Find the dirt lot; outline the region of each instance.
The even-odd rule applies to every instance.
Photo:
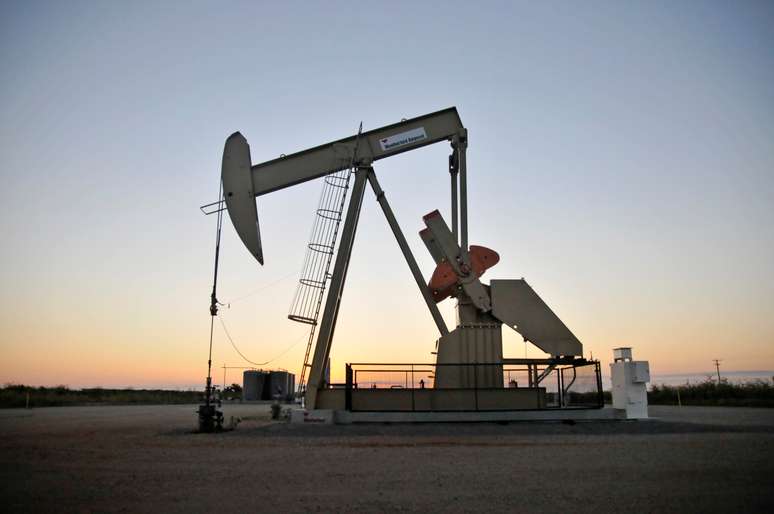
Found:
[[[556,423],[330,426],[300,426],[270,423],[266,406],[228,406],[225,414],[246,417],[237,431],[216,435],[193,434],[195,406],[142,406],[134,407],[71,407],[0,411],[0,511],[25,512],[75,511],[80,512],[214,512],[491,511],[774,512],[774,409],[651,407],[651,421],[564,424]]]

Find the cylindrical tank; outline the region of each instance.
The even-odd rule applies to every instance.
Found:
[[[295,391],[295,378],[294,374],[284,371],[272,371],[269,375],[268,383],[269,387],[268,392],[269,399],[273,399],[277,398],[284,400],[292,398]]]
[[[267,373],[260,371],[250,370],[243,373],[243,386],[242,397],[243,401],[256,401],[261,400],[264,394]]]

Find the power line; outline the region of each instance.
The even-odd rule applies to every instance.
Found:
[[[281,282],[289,278],[297,275],[300,271],[293,271],[280,277],[273,281],[263,285],[256,289],[246,294],[231,300],[225,303],[230,304],[238,302],[252,296]]]
[[[723,360],[721,359],[713,359],[713,361],[715,365],[717,373],[718,383],[722,382],[721,381],[721,378],[719,368],[719,363]]]
[[[282,352],[266,362],[258,363],[249,359],[239,350],[225,325],[222,316],[217,318],[218,319],[229,341],[234,349],[239,355],[245,361],[256,366],[263,366],[271,363],[284,355],[300,342],[301,342],[306,335],[306,331],[297,338],[286,348]]]

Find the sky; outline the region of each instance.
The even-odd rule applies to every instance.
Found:
[[[224,140],[235,130],[246,135],[255,164],[356,133],[359,122],[367,130],[455,105],[469,133],[468,165],[470,242],[496,249],[502,260],[482,278],[525,278],[606,369],[614,347],[633,346],[635,358],[650,360],[652,374],[699,373],[713,369],[712,358],[722,359],[721,370],[774,370],[774,4],[765,1],[605,2],[113,2],[0,2],[0,383],[120,387],[201,387],[206,374],[215,220],[199,213],[198,206],[216,200]],[[218,297],[227,304],[220,317],[246,358],[297,372],[303,362],[306,326],[287,320],[321,186],[317,180],[257,198],[266,265],[260,268],[225,221]],[[432,362],[437,331],[374,197],[367,190],[332,350],[333,376],[342,375],[345,362]],[[424,214],[436,209],[449,216],[448,144],[442,143],[377,162],[374,168],[424,274],[429,278],[434,266],[418,235]],[[216,322],[213,355],[216,382],[222,381],[222,366],[246,366]],[[504,328],[504,355],[540,357],[516,333]],[[454,306],[450,299],[440,305],[448,324],[453,325]],[[239,381],[239,370],[228,370],[227,381]]]

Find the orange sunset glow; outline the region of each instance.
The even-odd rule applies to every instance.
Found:
[[[401,21],[405,40],[393,41],[394,23],[362,22],[352,13],[328,22],[348,27],[348,38],[323,37],[311,48],[301,38],[286,42],[274,17],[195,16],[183,24],[172,10],[149,15],[140,9],[121,13],[97,6],[43,17],[20,5],[2,16],[1,173],[0,382],[21,384],[184,389],[204,387],[210,326],[209,305],[214,256],[215,216],[203,216],[198,206],[217,200],[223,144],[237,130],[250,142],[254,164],[355,134],[361,121],[366,130],[455,105],[470,136],[467,157],[470,243],[495,249],[501,260],[481,278],[525,278],[584,345],[584,356],[602,360],[605,374],[615,346],[632,346],[637,357],[649,361],[653,375],[710,373],[717,357],[726,371],[755,371],[766,377],[774,371],[774,80],[770,45],[748,53],[733,41],[688,36],[664,13],[623,14],[642,35],[624,39],[627,23],[602,19],[555,28],[556,38],[523,20],[520,30],[492,29],[473,13],[461,39],[443,19],[421,29],[410,20]],[[286,319],[302,264],[322,182],[318,179],[257,198],[265,258],[260,267],[225,218],[218,290],[220,316],[238,349],[257,367],[240,356],[216,320],[213,350],[214,381],[241,382],[241,367],[281,368],[300,373],[309,327]],[[346,362],[432,362],[438,332],[372,192],[367,189],[332,348],[332,381],[341,381]],[[441,143],[376,162],[374,168],[427,281],[436,266],[419,238],[423,215],[435,209],[450,217],[448,144]],[[504,327],[504,355],[539,357],[541,352]],[[314,18],[275,14],[302,33],[317,31]],[[448,325],[454,327],[454,298],[440,303]],[[448,75],[455,54],[463,63],[452,81]],[[352,49],[351,39],[379,44]]]

